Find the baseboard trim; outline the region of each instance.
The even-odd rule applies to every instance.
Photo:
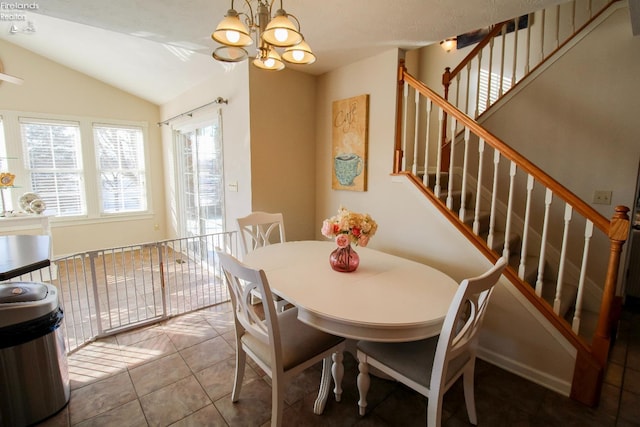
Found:
[[[487,349],[480,347],[477,350],[477,357],[487,362],[497,366],[505,370],[567,397],[570,397],[571,387],[571,382],[560,380],[557,378],[523,364]]]

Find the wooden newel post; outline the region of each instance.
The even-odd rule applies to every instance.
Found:
[[[404,74],[406,70],[404,59],[400,59],[399,62],[397,84],[396,118],[396,124],[395,145],[394,158],[393,173],[398,173],[401,171],[403,154],[402,149],[402,143],[403,133],[402,131],[403,115],[404,79]]]
[[[611,336],[611,322],[612,306],[614,302],[616,290],[622,248],[628,236],[629,230],[629,208],[624,206],[617,206],[613,217],[610,224],[608,236],[610,240],[610,250],[608,267],[602,298],[600,313],[592,347],[594,356],[601,365],[605,366],[607,362]]]

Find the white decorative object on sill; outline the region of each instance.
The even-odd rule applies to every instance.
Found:
[[[36,214],[41,214],[45,211],[46,207],[46,203],[43,200],[38,198],[32,201],[29,206],[31,211],[32,212]]]
[[[31,203],[36,200],[39,200],[40,198],[38,194],[30,192],[27,192],[22,195],[19,200],[20,208],[24,211],[28,213],[32,213],[31,207]]]

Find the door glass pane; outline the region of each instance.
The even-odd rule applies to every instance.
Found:
[[[182,226],[185,237],[216,233],[224,231],[224,203],[222,144],[219,124],[215,123],[187,132],[177,133],[176,138],[180,145],[181,181],[182,190],[183,222]]]

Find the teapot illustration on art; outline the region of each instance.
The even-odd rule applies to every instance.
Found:
[[[352,153],[340,154],[334,158],[334,168],[336,177],[342,186],[350,186],[354,185],[354,179],[362,173],[364,165],[362,158],[356,154]]]

